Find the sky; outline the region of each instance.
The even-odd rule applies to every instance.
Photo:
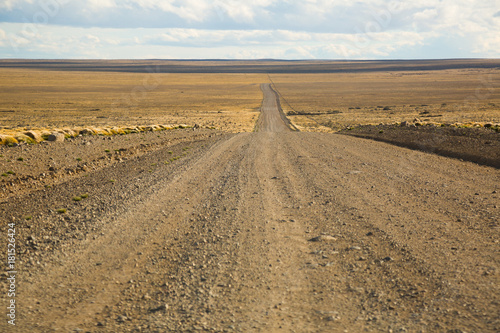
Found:
[[[55,59],[314,59],[432,59],[455,58],[500,58],[500,0],[362,0],[358,1],[324,0],[114,0],[0,0],[0,58]]]

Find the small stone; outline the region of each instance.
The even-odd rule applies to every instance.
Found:
[[[158,307],[152,308],[148,311],[153,312],[164,311],[168,310],[169,307],[168,304],[162,304],[160,305]]]
[[[332,242],[338,240],[334,237],[325,235],[319,235],[321,236],[314,237],[308,240],[308,241],[313,242]]]
[[[352,246],[348,249],[353,250],[361,250],[361,247],[357,246]]]
[[[327,321],[336,321],[340,320],[340,317],[338,313],[336,312],[330,312],[331,315],[328,316],[324,319]]]
[[[117,321],[119,322],[123,322],[127,320],[128,318],[125,316],[118,316]]]
[[[64,142],[65,138],[65,135],[61,133],[57,132],[55,132],[48,136],[48,141],[55,142]]]

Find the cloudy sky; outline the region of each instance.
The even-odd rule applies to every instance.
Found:
[[[137,59],[141,58],[180,59],[250,59],[267,58],[290,59],[406,59],[429,58],[500,58],[500,0],[361,0],[357,1],[333,0],[95,0],[0,0],[0,58],[74,58]]]

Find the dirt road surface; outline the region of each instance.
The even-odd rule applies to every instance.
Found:
[[[14,329],[3,320],[0,324],[1,332],[354,332],[370,331],[391,332],[496,332],[500,327],[499,234],[498,230],[500,175],[496,169],[353,137],[331,134],[294,132],[283,122],[276,105],[276,96],[269,86],[265,84],[262,112],[256,132],[221,136],[191,143],[189,155],[174,167],[166,164],[149,173],[141,171],[144,166],[164,160],[170,148],[162,148],[60,185],[41,194],[23,195],[2,204],[4,217],[16,205],[32,205],[42,213],[61,202],[76,189],[92,193],[87,201],[77,202],[70,216],[53,215],[44,229],[49,235],[37,242],[39,235],[29,230],[20,230],[18,242],[31,249],[19,262],[17,324]],[[74,237],[63,238],[66,229],[72,230]],[[52,243],[51,251],[43,250]]]

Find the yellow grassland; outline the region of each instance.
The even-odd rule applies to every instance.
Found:
[[[272,74],[271,78],[286,101],[282,100],[283,109],[288,113],[292,122],[302,130],[309,131],[333,131],[351,126],[369,124],[392,123],[407,121],[412,122],[416,120],[422,123],[448,124],[458,126],[479,126],[488,123],[498,124],[500,120],[500,69],[456,69],[454,70],[398,72],[347,73],[329,74]],[[291,115],[296,111],[299,115]]]
[[[162,130],[195,125],[230,132],[251,132],[257,120],[262,99],[260,84],[271,80],[282,96],[282,106],[294,124],[302,131],[321,131],[330,132],[357,125],[385,123],[389,124],[407,121],[419,124],[446,124],[456,126],[480,126],[500,123],[500,69],[462,69],[427,71],[404,71],[351,73],[273,74],[269,77],[264,74],[181,74],[72,71],[2,68],[0,72],[0,142],[5,144],[17,141],[39,141],[38,134],[43,139],[53,132],[61,132],[68,136],[78,135],[83,129],[88,134],[112,135],[147,130]],[[29,130],[35,134],[28,136]]]
[[[52,71],[32,69],[5,69],[0,69],[0,134],[16,133],[32,129],[42,132],[65,129],[78,129],[92,127],[98,131],[113,127],[122,128],[160,124],[198,126],[215,128],[230,132],[238,132],[251,131],[257,118],[262,98],[260,84],[268,78],[264,75],[256,74],[170,74]]]

